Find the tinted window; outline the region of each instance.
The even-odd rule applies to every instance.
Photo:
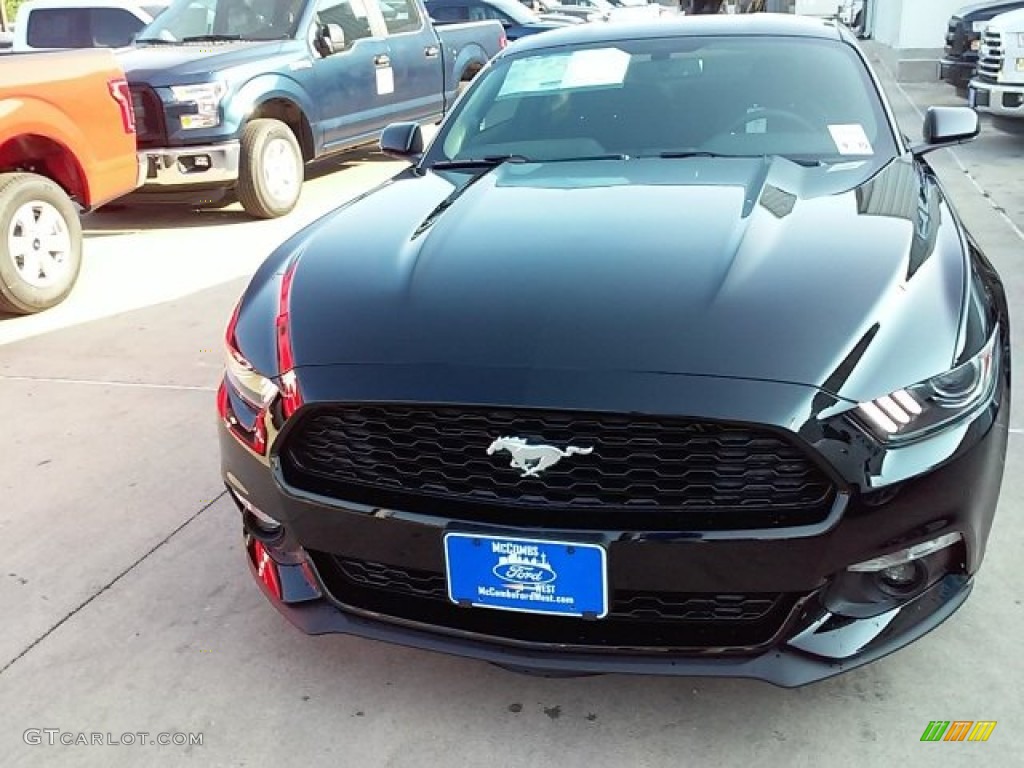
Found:
[[[466,95],[430,150],[432,159],[480,157],[514,153],[538,160],[608,153],[641,156],[672,152],[701,152],[745,156],[780,155],[823,162],[887,160],[896,153],[895,138],[865,65],[850,46],[830,41],[792,38],[743,37],[673,38],[620,41],[585,47],[561,48],[506,58],[493,67]]]
[[[416,31],[422,27],[422,21],[418,9],[412,0],[380,0],[380,6],[389,34],[397,34]]]
[[[372,35],[368,14],[363,0],[322,0],[317,9],[316,17],[318,25],[335,24],[341,27],[345,35],[345,48],[350,47],[356,40],[371,37]]]
[[[124,10],[112,8],[69,8],[65,9],[41,9],[30,12],[26,35],[28,46],[35,48],[66,48],[121,47],[129,45],[135,36],[144,25],[136,16]]]
[[[35,48],[80,48],[93,47],[90,32],[89,8],[70,8],[68,9],[47,9],[33,10],[29,15],[26,37],[28,46]]]
[[[129,45],[144,25],[136,16],[124,10],[112,8],[94,8],[91,12],[91,29],[94,45],[98,47],[121,47]]]
[[[430,14],[432,18],[440,22],[461,22],[468,21],[469,17],[468,10],[465,6],[446,6],[442,7],[431,7]]]

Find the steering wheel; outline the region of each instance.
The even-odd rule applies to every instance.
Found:
[[[816,133],[821,129],[809,120],[798,113],[789,110],[777,108],[765,108],[744,115],[729,125],[723,132],[728,133],[733,133],[739,128],[755,120],[777,118],[795,125],[811,133]]]

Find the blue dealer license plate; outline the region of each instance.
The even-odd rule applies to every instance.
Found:
[[[449,599],[456,603],[499,609],[553,615],[580,616],[600,618],[607,614],[606,552],[603,547],[593,544],[500,537],[448,532],[444,538]]]

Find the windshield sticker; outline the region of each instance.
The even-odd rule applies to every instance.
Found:
[[[829,125],[829,130],[839,153],[843,155],[873,155],[873,148],[862,126],[858,124],[844,124],[842,125]]]
[[[630,54],[615,48],[606,48],[576,51],[568,55],[530,57],[512,62],[497,97],[520,93],[530,93],[597,86],[622,85],[630,62]]]
[[[631,59],[630,54],[617,48],[579,50],[572,53],[562,81],[562,88],[568,88],[613,85],[622,85]]]

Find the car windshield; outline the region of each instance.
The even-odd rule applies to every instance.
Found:
[[[840,42],[801,37],[693,36],[620,41],[526,52],[501,58],[474,83],[441,129],[424,160],[424,164],[512,156],[522,160],[557,160],[608,155],[627,157],[702,154],[748,156],[781,155],[812,162],[887,161],[898,152],[895,137],[870,73],[852,47]]]
[[[138,34],[139,42],[156,41],[172,43],[176,42],[231,40],[264,40],[285,39],[294,35],[307,0],[176,0],[170,6]]]

